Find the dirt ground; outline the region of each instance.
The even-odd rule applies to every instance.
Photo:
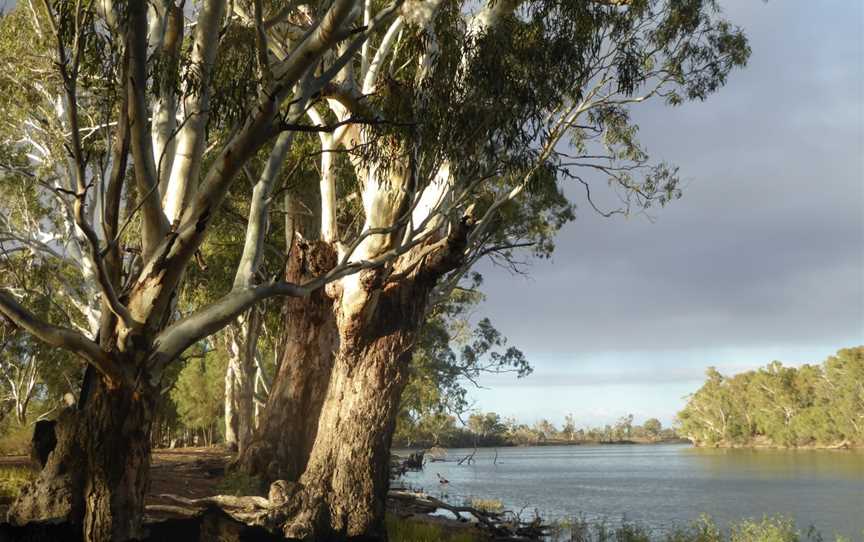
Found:
[[[146,504],[174,504],[170,501],[159,497],[162,494],[172,494],[192,498],[199,498],[227,492],[219,486],[224,477],[226,468],[233,457],[232,453],[218,447],[210,448],[161,449],[153,451],[151,470],[151,485]],[[437,525],[448,535],[470,533],[475,540],[488,540],[474,525],[440,517],[430,516],[423,514],[405,513],[401,510],[393,510],[389,512],[404,519]],[[0,456],[0,468],[7,467],[34,468],[27,456]],[[151,512],[146,513],[149,521],[167,519],[171,514]],[[8,504],[0,503],[0,518],[4,518]]]
[[[183,448],[181,449],[162,449],[154,451],[151,467],[151,487],[146,504],[170,504],[168,500],[158,498],[159,494],[172,494],[192,498],[198,498],[220,494],[218,487],[224,475],[226,465],[234,455],[221,448]],[[0,467],[14,467],[33,468],[27,456],[0,456]],[[5,508],[0,503],[0,518],[5,516]]]

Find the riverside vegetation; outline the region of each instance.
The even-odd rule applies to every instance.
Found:
[[[636,524],[628,523],[615,527],[610,527],[602,523],[590,523],[581,519],[559,522],[554,525],[549,536],[550,542],[829,542],[813,529],[799,530],[791,519],[780,517],[771,517],[743,520],[735,523],[724,531],[719,528],[710,516],[704,515],[690,525],[659,536]],[[454,533],[439,524],[388,516],[387,525],[391,542],[485,542],[489,539],[482,534],[467,532],[463,529]],[[853,542],[843,537],[835,537],[833,542]]]
[[[783,447],[859,447],[864,445],[864,346],[840,350],[819,365],[806,364],[799,367],[785,367],[777,360],[763,368],[726,377],[713,368],[708,368],[706,383],[690,397],[685,408],[679,413],[680,433],[699,446],[760,446]]]

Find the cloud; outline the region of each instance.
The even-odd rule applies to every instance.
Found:
[[[728,86],[707,101],[670,109],[656,104],[639,108],[634,118],[641,124],[640,137],[655,158],[678,164],[687,183],[683,199],[655,212],[654,224],[641,217],[604,219],[589,210],[577,189],[578,220],[561,232],[553,260],[535,263],[527,280],[485,266],[487,301],[477,315],[486,316],[532,361],[536,373],[525,379],[489,376],[481,381],[492,389],[472,392],[479,406],[527,418],[562,419],[567,412],[609,421],[622,412],[647,413],[670,421],[686,396],[701,385],[705,367],[714,364],[728,374],[750,369],[776,359],[791,363],[819,362],[836,349],[864,343],[864,67],[864,47],[859,26],[864,14],[863,2],[834,2],[829,10],[819,3],[747,2],[723,2],[728,17],[746,28],[754,51],[748,68],[731,76]],[[597,193],[602,193],[603,180],[594,178]]]
[[[728,17],[741,21],[750,33],[754,52],[750,67],[732,76],[728,87],[705,102],[674,109],[653,105],[640,109],[641,136],[655,157],[680,164],[688,183],[683,199],[656,213],[654,224],[640,217],[604,219],[586,209],[561,233],[553,262],[538,262],[527,281],[486,267],[489,300],[483,311],[530,356],[555,354],[558,359],[572,359],[579,353],[749,346],[834,344],[838,347],[864,342],[864,126],[862,50],[857,22],[861,20],[861,3],[845,3],[830,11],[814,5],[789,6],[730,3]]]

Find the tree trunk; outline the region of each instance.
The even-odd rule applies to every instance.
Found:
[[[339,347],[325,389],[320,381],[328,368],[323,361],[327,345],[334,344],[311,319],[309,303],[291,317],[290,306],[286,320],[290,324],[292,344],[274,385],[259,435],[261,445],[275,451],[270,469],[279,468],[284,456],[278,455],[293,449],[296,459],[283,479],[294,482],[301,463],[306,465],[299,479],[299,491],[284,508],[283,532],[287,537],[308,540],[375,540],[386,538],[383,519],[390,472],[389,456],[401,395],[407,379],[407,369],[432,288],[440,276],[455,267],[462,255],[469,225],[467,221],[436,249],[416,259],[413,253],[389,269],[370,270],[346,278],[328,292],[335,298],[329,317],[336,326]],[[303,372],[292,373],[290,368],[317,362],[318,372],[304,367]],[[306,461],[304,452],[314,427],[314,440]],[[287,386],[287,392],[277,391],[278,386]]]
[[[141,527],[150,461],[149,433],[154,407],[152,390],[109,389],[100,377],[92,375],[83,392],[81,408],[70,407],[62,412],[56,425],[57,445],[36,480],[26,486],[9,511],[9,521],[19,525],[36,520],[58,519],[81,526],[84,539],[93,542],[122,541],[142,537]]]
[[[255,427],[254,394],[256,379],[256,367],[255,358],[258,352],[258,341],[263,321],[261,313],[252,308],[233,325],[227,329],[229,358],[225,384],[225,408],[226,442],[230,448],[242,454],[248,446]]]
[[[422,321],[429,289],[413,280],[407,280],[368,292],[366,303],[353,314],[339,313],[340,349],[335,362],[319,422],[319,430],[305,471],[300,479],[301,497],[296,502],[297,509],[285,526],[286,536],[314,540],[377,539],[384,537],[384,510],[389,481],[390,451],[401,395],[407,380],[407,371],[419,327]]]
[[[229,358],[226,370],[225,380],[224,403],[225,439],[226,446],[229,450],[236,451],[239,447],[239,418],[237,401],[239,394],[237,390],[236,374],[239,370],[239,360],[231,353],[229,348]]]
[[[284,355],[273,383],[257,429],[247,450],[239,456],[238,467],[246,473],[261,477],[268,483],[279,479],[296,481],[304,470],[317,433],[319,415],[326,392],[338,343],[338,336],[332,299],[320,290],[305,298],[287,298],[284,307]],[[287,280],[302,281],[327,271],[335,265],[335,252],[327,243],[297,240],[291,252],[286,272]]]

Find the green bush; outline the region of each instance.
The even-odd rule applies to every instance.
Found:
[[[730,542],[798,542],[802,540],[800,532],[795,527],[794,521],[790,519],[781,517],[773,518],[764,517],[759,523],[753,520],[748,520],[737,523],[732,526]]]
[[[389,542],[479,542],[485,539],[480,535],[466,532],[452,533],[446,533],[442,527],[428,522],[408,519],[402,519],[389,515],[385,518]]]
[[[823,538],[812,528],[804,535],[796,528],[793,520],[782,517],[766,517],[759,521],[750,519],[737,522],[731,525],[726,537],[710,516],[704,515],[688,526],[665,535],[652,536],[649,530],[631,523],[625,523],[613,529],[603,522],[591,523],[583,519],[577,519],[555,523],[552,535],[553,540],[557,542],[747,542],[822,542]],[[849,542],[841,537],[837,537],[835,542]]]

